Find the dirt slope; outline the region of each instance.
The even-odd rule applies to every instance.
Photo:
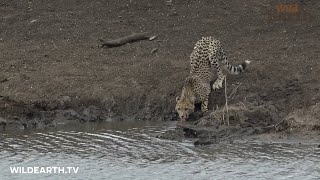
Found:
[[[281,118],[297,109],[310,107],[320,101],[319,85],[320,67],[319,63],[320,17],[320,2],[316,0],[297,1],[299,12],[296,19],[281,19],[282,15],[292,17],[290,13],[278,14],[276,6],[280,1],[268,2],[255,0],[234,2],[228,1],[177,1],[139,0],[110,1],[88,0],[52,1],[46,0],[32,1],[18,1],[4,0],[0,5],[1,20],[0,33],[0,117],[3,125],[24,128],[40,127],[62,123],[69,119],[84,121],[133,119],[138,120],[177,120],[174,111],[175,97],[180,91],[184,79],[189,73],[189,56],[196,41],[203,36],[213,36],[221,40],[231,63],[236,64],[247,59],[253,61],[246,73],[238,76],[228,76],[228,90],[229,94],[241,82],[243,82],[231,103],[243,102],[258,105],[272,103],[277,107]],[[115,48],[99,48],[99,39],[108,40],[128,35],[134,32],[146,32],[159,37],[153,41],[142,41]],[[223,90],[219,90],[211,96],[211,106],[223,106]]]

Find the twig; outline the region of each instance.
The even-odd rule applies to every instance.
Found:
[[[227,123],[228,127],[230,124],[229,120],[228,105],[227,89],[227,79],[225,75],[225,104],[227,116]]]
[[[227,124],[225,122],[224,114],[225,108],[224,106],[223,111],[222,117],[223,125]]]
[[[273,125],[270,125],[263,128],[271,128],[271,127],[276,129],[278,125],[279,127],[280,123],[282,123],[285,119],[285,118],[281,120],[280,121]]]
[[[238,102],[242,105],[247,109],[248,109],[243,102]]]
[[[234,94],[235,94],[237,90],[240,86],[242,83],[242,81],[233,91],[228,97],[229,98]]]
[[[158,49],[157,48],[153,48],[151,51],[151,54],[155,53]]]
[[[155,40],[157,37],[158,36],[153,36],[149,38],[149,41]]]
[[[274,126],[275,128],[281,123],[285,120],[285,118],[281,120],[276,124]]]

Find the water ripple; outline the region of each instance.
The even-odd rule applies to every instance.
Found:
[[[81,171],[80,175],[75,175],[73,179],[88,177],[89,173],[96,172],[96,179],[124,179],[132,177],[142,177],[136,179],[148,179],[152,178],[165,179],[177,177],[173,179],[190,179],[190,177],[195,177],[193,179],[224,179],[231,177],[238,179],[268,179],[272,178],[287,179],[316,179],[320,177],[320,153],[319,149],[312,145],[286,144],[266,144],[262,143],[242,144],[220,144],[211,146],[199,147],[194,147],[190,141],[179,142],[163,140],[155,138],[156,135],[172,127],[172,125],[164,125],[151,125],[140,127],[129,127],[125,129],[112,129],[107,126],[97,130],[91,131],[63,131],[41,132],[23,135],[5,135],[1,137],[0,146],[0,169],[8,169],[7,166],[48,166],[57,165],[64,166],[71,165],[80,167]],[[4,178],[13,176],[4,171]],[[38,179],[39,177],[32,178],[32,175],[29,179]]]

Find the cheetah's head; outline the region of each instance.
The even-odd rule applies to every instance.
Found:
[[[190,99],[186,98],[184,98],[176,97],[176,106],[175,108],[180,118],[180,120],[184,121],[188,118],[190,114],[194,112],[194,108],[195,108],[194,104]]]

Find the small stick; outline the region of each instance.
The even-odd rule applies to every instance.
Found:
[[[277,129],[276,130],[277,126],[279,126],[281,122],[282,123],[285,119],[285,118],[281,120],[280,121],[273,125],[269,125],[269,126],[263,128],[272,128],[270,127],[275,128],[276,131]]]
[[[226,124],[225,121],[224,115],[225,111],[224,112],[225,108],[224,106],[223,111],[222,117],[223,123],[224,126]]]
[[[243,102],[238,102],[241,104],[247,109],[248,109]]]
[[[281,124],[285,119],[285,118],[281,120],[276,124],[274,125],[275,129],[279,124],[280,126],[280,122]]]
[[[230,124],[229,120],[228,105],[227,89],[227,79],[225,75],[225,104],[227,116],[227,123],[228,127]]]
[[[228,97],[229,98],[235,93],[242,83],[242,81],[233,91]]]

